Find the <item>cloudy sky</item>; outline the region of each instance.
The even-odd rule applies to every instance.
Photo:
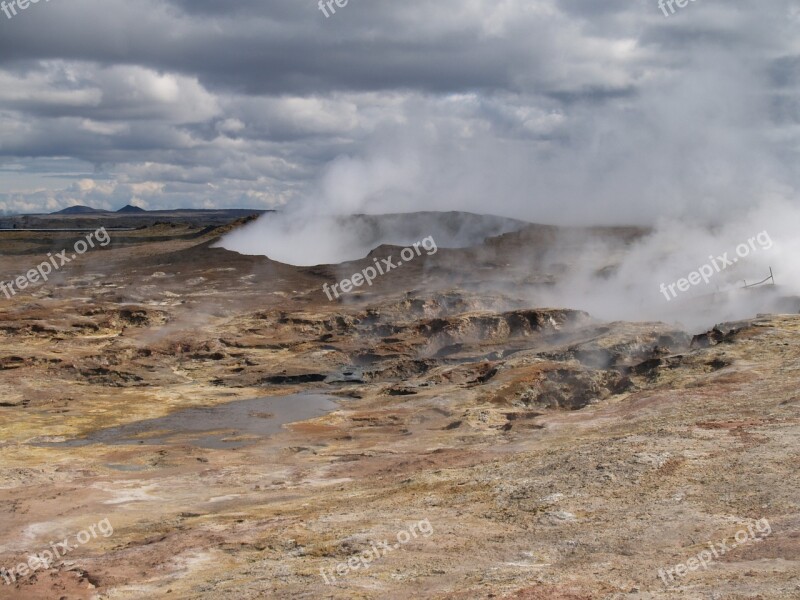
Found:
[[[800,109],[800,4],[787,0],[695,0],[666,18],[654,0],[351,0],[327,19],[314,0],[52,0],[32,5],[9,20],[0,12],[0,212],[45,212],[80,203],[113,210],[131,202],[146,208],[193,207],[270,208],[301,204],[336,212],[398,212],[423,208],[470,210],[541,221],[646,222],[663,215],[694,214],[699,220],[773,199],[795,202]]]

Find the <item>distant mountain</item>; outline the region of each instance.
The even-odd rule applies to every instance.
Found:
[[[128,214],[139,213],[143,213],[148,212],[144,209],[129,204],[116,211],[118,213]]]
[[[93,208],[88,206],[80,205],[75,205],[56,212],[50,214],[60,215],[69,215],[84,214],[99,213],[108,212],[103,210]]]

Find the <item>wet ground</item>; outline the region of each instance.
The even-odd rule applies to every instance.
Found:
[[[113,445],[156,445],[185,444],[202,448],[221,449],[233,449],[260,442],[268,435],[277,433],[288,423],[306,420],[321,416],[337,408],[336,398],[323,394],[302,393],[281,397],[266,397],[247,400],[239,400],[216,406],[181,409],[162,417],[134,422],[121,426],[94,431],[86,437],[62,442],[42,443],[41,446],[60,447],[78,447],[96,444]]]

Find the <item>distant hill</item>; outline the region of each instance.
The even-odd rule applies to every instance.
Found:
[[[93,208],[88,206],[80,205],[75,205],[50,214],[61,215],[75,215],[82,214],[103,213],[108,211]]]
[[[126,214],[144,213],[148,211],[144,209],[129,204],[116,211],[117,213]]]

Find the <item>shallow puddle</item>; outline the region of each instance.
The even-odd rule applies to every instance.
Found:
[[[332,411],[338,407],[336,397],[323,394],[302,393],[288,396],[268,397],[236,401],[214,407],[192,408],[180,410],[165,416],[96,431],[85,437],[59,442],[37,444],[52,447],[77,447],[95,444],[119,445],[156,444],[187,444],[204,448],[222,449],[239,448],[256,442],[266,436],[279,432],[285,424],[317,417]]]

